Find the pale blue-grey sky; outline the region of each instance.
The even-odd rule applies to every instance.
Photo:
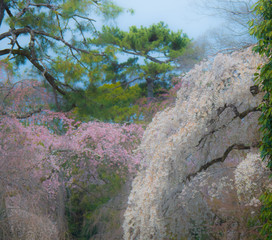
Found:
[[[219,25],[220,20],[217,18],[197,13],[196,8],[196,4],[194,0],[114,0],[117,4],[125,8],[131,8],[135,10],[135,14],[131,16],[127,13],[123,13],[117,20],[117,23],[120,28],[124,30],[128,30],[128,27],[132,25],[141,26],[141,25],[146,26],[163,21],[168,24],[169,28],[175,31],[181,29],[191,38],[195,39],[205,32],[207,30],[215,27]]]

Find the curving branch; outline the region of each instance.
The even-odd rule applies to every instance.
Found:
[[[10,117],[14,117],[21,120],[22,119],[30,118],[31,117],[35,114],[42,112],[42,108],[41,107],[32,111],[30,111],[26,113],[21,115],[13,114],[8,114],[8,113],[4,111],[0,112],[0,114],[6,116]]]
[[[29,3],[30,6],[39,7],[45,7],[49,9],[56,10],[60,8],[59,6],[50,4],[48,3],[34,3],[33,2]]]
[[[61,42],[66,46],[75,51],[88,54],[92,53],[93,55],[100,56],[107,56],[103,53],[99,53],[91,52],[91,51],[80,48],[78,48],[66,41],[65,41],[63,37],[59,37],[48,33],[44,31],[40,30],[31,29],[30,27],[23,27],[25,28],[16,29],[12,29],[7,32],[0,34],[0,40],[5,39],[3,38],[9,37],[14,35],[17,37],[21,34],[26,34],[26,33],[39,35],[41,36],[48,37],[57,41]]]
[[[59,88],[59,87],[57,84],[58,81],[36,60],[38,59],[33,58],[33,57],[30,52],[26,50],[12,49],[3,49],[5,50],[0,50],[0,56],[9,54],[10,53],[17,55],[23,56],[27,58],[43,75],[52,87],[61,94],[63,95],[67,95],[65,91]]]
[[[132,55],[145,57],[150,60],[156,63],[162,64],[163,63],[168,63],[172,61],[172,58],[170,61],[170,59],[163,61],[159,60],[156,58],[146,54],[143,54],[139,52],[134,52],[124,49],[120,49],[125,53],[127,53]]]
[[[213,165],[220,162],[224,162],[230,152],[235,149],[240,150],[248,150],[252,147],[242,144],[234,144],[232,145],[226,149],[222,157],[217,158],[210,161],[199,168],[199,170],[186,176],[186,180],[190,181],[191,179],[192,178],[196,176],[199,173],[207,169]]]
[[[19,12],[16,14],[15,18],[19,18],[24,15],[25,12],[29,9],[30,1],[31,0],[27,0],[25,7]]]
[[[4,17],[5,8],[5,4],[4,0],[0,0],[0,27],[2,22],[2,21]]]

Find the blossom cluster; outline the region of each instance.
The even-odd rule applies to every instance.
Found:
[[[118,124],[98,122],[83,122],[75,121],[69,113],[55,112],[49,110],[49,106],[51,95],[42,87],[40,83],[34,80],[24,80],[14,83],[3,83],[0,88],[0,97],[4,100],[1,107],[0,120],[0,155],[1,175],[10,177],[9,183],[15,183],[14,179],[17,178],[17,184],[20,185],[23,180],[19,177],[19,173],[24,173],[28,178],[30,182],[42,183],[46,191],[51,195],[55,195],[60,183],[71,184],[76,180],[98,182],[97,170],[101,165],[106,166],[117,173],[122,174],[135,172],[141,160],[141,154],[133,151],[138,145],[143,133],[143,129],[140,125],[134,124],[126,124],[122,125]],[[35,110],[39,107],[39,111]]]
[[[2,117],[0,123],[0,136],[1,164],[8,166],[14,161],[14,167],[19,166],[29,169],[36,169],[35,174],[41,178],[48,180],[42,182],[55,189],[57,186],[57,182],[51,181],[54,176],[62,170],[60,166],[70,166],[65,168],[66,174],[70,176],[74,166],[85,172],[81,175],[87,177],[87,173],[95,177],[97,167],[101,164],[106,164],[117,171],[125,168],[131,172],[135,171],[141,160],[141,155],[133,152],[133,151],[139,143],[143,130],[140,125],[132,124],[123,126],[116,124],[96,122],[82,123],[77,123],[76,126],[68,128],[64,135],[56,135],[45,126],[49,123],[49,117],[43,126],[40,121],[39,125],[31,123],[26,126],[16,118]],[[61,121],[71,126],[71,120],[62,116]],[[8,163],[4,162],[9,159]]]
[[[44,235],[51,239],[57,239],[59,220],[65,222],[64,210],[66,191],[81,190],[82,186],[91,186],[90,184],[107,184],[107,179],[100,174],[105,170],[111,175],[123,178],[135,173],[142,159],[141,153],[134,151],[139,144],[143,133],[142,125],[132,124],[118,124],[98,122],[84,122],[76,121],[72,113],[56,112],[50,110],[53,101],[60,101],[39,82],[35,80],[23,80],[15,82],[5,78],[0,69],[0,183],[1,201],[5,202],[7,216],[3,221],[9,222],[15,239],[32,239],[32,237],[24,237],[20,234],[29,232],[34,233],[39,237],[42,232],[43,236],[36,239],[44,239]],[[94,191],[94,195],[101,194]],[[19,236],[15,233],[18,229]]]
[[[181,87],[177,94],[175,105],[157,114],[147,128],[145,132],[139,149],[144,153],[141,170],[134,179],[123,226],[125,239],[168,239],[167,232],[175,234],[179,238],[189,239],[195,237],[201,238],[201,228],[213,223],[216,215],[219,219],[228,220],[232,223],[228,227],[228,232],[247,233],[246,225],[241,214],[237,215],[242,204],[244,209],[243,213],[248,214],[245,204],[249,203],[256,207],[257,201],[250,202],[246,200],[256,194],[255,187],[260,190],[266,174],[257,161],[259,158],[256,154],[256,144],[260,139],[258,128],[258,120],[260,113],[256,110],[263,98],[263,92],[253,96],[249,88],[254,85],[254,75],[256,68],[263,60],[260,56],[252,54],[251,48],[240,51],[225,55],[219,54],[212,60],[203,62],[196,66],[182,78]],[[254,181],[258,176],[262,179],[254,185]],[[233,227],[238,225],[245,227],[238,230]],[[235,239],[229,237],[225,239]]]

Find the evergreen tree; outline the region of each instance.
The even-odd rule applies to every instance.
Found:
[[[136,116],[135,114],[138,112],[138,106],[135,102],[142,96],[142,90],[137,84],[133,86],[129,87],[122,87],[121,82],[109,84],[104,84],[98,87],[90,87],[86,90],[84,94],[85,98],[80,103],[78,100],[78,107],[76,107],[74,112],[80,119],[85,121],[98,119],[103,121],[116,122],[132,122]],[[90,100],[93,99],[93,101]]]
[[[112,0],[103,0],[99,1],[93,0],[66,0],[62,1],[56,0],[37,0],[33,1],[25,0],[16,1],[12,0],[0,0],[0,24],[1,28],[0,37],[1,44],[0,51],[0,56],[6,56],[9,61],[18,65],[24,63],[28,60],[45,78],[52,87],[56,91],[66,97],[80,86],[89,84],[89,80],[94,81],[98,80],[101,76],[97,65],[107,58],[106,53],[97,52],[88,41],[87,37],[96,33],[95,22],[94,17],[101,15],[106,19],[117,17],[122,9],[113,4]],[[10,44],[6,43],[10,40]]]
[[[144,80],[147,91],[148,98],[152,99],[154,96],[154,90],[158,85],[166,87],[170,84],[170,80],[173,74],[173,71],[176,64],[175,60],[184,54],[186,48],[191,41],[186,34],[182,34],[181,30],[177,32],[170,31],[167,25],[162,22],[148,27],[143,27],[138,28],[135,26],[130,27],[129,31],[127,32],[121,30],[117,27],[112,27],[104,26],[101,32],[98,33],[98,38],[92,40],[92,42],[103,49],[111,50],[113,54],[113,59],[110,66],[126,66],[126,70],[123,71],[119,68],[119,79],[116,75],[114,82],[117,79],[123,83],[129,84],[137,80]],[[116,55],[121,53],[133,58],[127,61],[126,64],[116,62]],[[107,68],[108,70],[107,74],[112,75],[111,71],[117,73],[118,73],[114,67],[112,68]],[[129,69],[127,63],[131,63]],[[127,79],[123,77],[127,75]]]

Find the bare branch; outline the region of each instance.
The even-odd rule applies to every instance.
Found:
[[[4,17],[5,8],[5,4],[4,0],[0,0],[0,27],[2,22],[2,21]]]
[[[59,9],[60,7],[56,5],[52,5],[47,3],[31,3],[28,5],[38,7],[44,7],[55,10]]]
[[[80,31],[81,35],[82,36],[84,45],[85,45],[87,41],[86,40],[86,39],[82,30],[81,24],[77,21],[77,19],[73,17],[73,19],[77,24]]]
[[[92,52],[84,49],[78,48],[74,46],[66,41],[61,37],[55,36],[41,30],[37,30],[29,28],[30,27],[26,27],[24,28],[13,30],[12,28],[11,30],[0,35],[0,40],[1,40],[7,37],[12,36],[12,34],[15,34],[17,36],[21,34],[30,33],[32,32],[38,35],[45,36],[61,42],[68,47],[78,52],[86,53],[87,54],[88,54]],[[101,56],[105,56],[105,54],[92,53],[94,55]]]
[[[0,34],[0,40],[1,40],[7,37],[12,36],[12,32],[13,33],[17,35],[23,34],[24,33],[28,33],[29,31],[29,29],[27,28],[23,28],[15,30],[12,29],[7,32]]]
[[[66,92],[59,88],[58,84],[57,86],[57,81],[43,66],[39,64],[37,60],[33,58],[29,52],[30,51],[25,50],[11,49],[3,49],[5,50],[0,50],[0,56],[5,55],[10,53],[10,51],[15,55],[20,55],[26,57],[36,68],[42,72],[44,76],[51,86],[57,90],[60,94],[65,95],[66,95]]]
[[[75,17],[77,17],[87,20],[91,22],[96,22],[96,20],[83,16],[76,14],[72,15]]]
[[[123,48],[124,49],[120,49],[125,53],[131,54],[133,55],[145,57],[150,60],[157,63],[161,64],[163,63],[167,63],[171,61],[170,59],[169,59],[165,61],[158,60],[158,59],[149,55],[146,55],[139,52],[135,52],[129,51]]]
[[[12,85],[9,89],[8,93],[6,94],[2,101],[4,103],[8,97],[11,93],[14,87],[18,84],[23,82],[25,80],[20,80],[22,81],[18,81],[13,84]]]
[[[31,117],[35,114],[40,113],[42,110],[41,106],[40,108],[26,113],[21,115],[15,114],[10,114],[4,111],[1,112],[1,115],[5,115],[9,117],[14,117],[21,120],[22,119],[30,118]]]
[[[30,1],[28,0],[27,0],[26,5],[21,11],[22,12],[17,13],[15,17],[15,18],[19,18],[24,15],[24,14],[29,8]]]

